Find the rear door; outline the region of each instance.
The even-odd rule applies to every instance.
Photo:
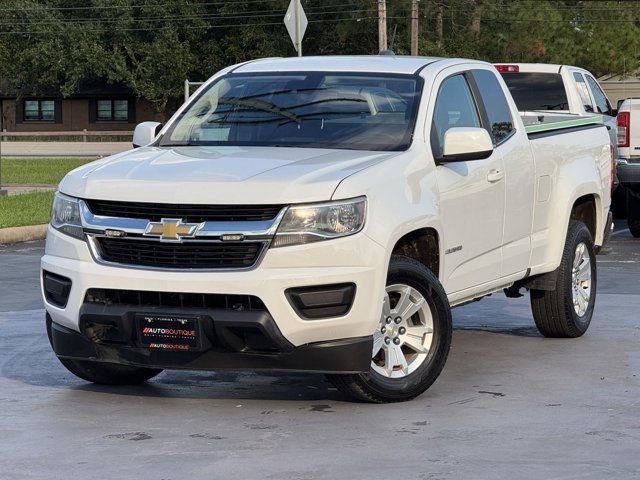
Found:
[[[501,248],[503,232],[505,193],[504,170],[501,153],[495,152],[487,159],[442,164],[435,167],[440,195],[440,206],[443,229],[442,239],[445,253],[444,264],[444,285],[449,294],[475,287],[499,279],[501,272]],[[432,107],[430,133],[430,143],[434,159],[441,157],[444,134],[451,127],[481,127],[483,123],[476,97],[471,86],[474,82],[471,72],[461,67],[452,67],[441,72],[434,83],[435,101]]]

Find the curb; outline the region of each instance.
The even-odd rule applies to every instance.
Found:
[[[48,226],[48,224],[41,224],[39,225],[35,225],[18,227],[0,228],[0,244],[8,244],[36,240],[45,239]]]

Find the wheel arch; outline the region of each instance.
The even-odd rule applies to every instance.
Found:
[[[440,234],[436,228],[432,227],[424,227],[406,232],[396,240],[391,251],[391,255],[402,255],[414,259],[424,265],[440,279],[441,275],[442,263]]]
[[[587,184],[575,190],[569,195],[557,198],[554,203],[555,208],[551,210],[559,213],[550,218],[548,233],[543,237],[545,242],[545,254],[542,262],[531,263],[531,274],[535,275],[554,271],[560,264],[570,221],[573,219],[581,221],[587,225],[596,246],[602,245],[604,238],[604,225],[606,221],[602,203],[602,199],[593,185]]]
[[[571,209],[569,219],[577,220],[583,222],[589,230],[596,245],[601,244],[603,235],[603,220],[599,214],[601,210],[599,207],[600,203],[600,197],[595,194],[588,194],[579,197],[574,201]]]

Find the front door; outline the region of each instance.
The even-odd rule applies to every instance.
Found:
[[[487,159],[441,164],[436,167],[438,187],[440,192],[440,210],[443,227],[444,267],[443,283],[448,294],[454,293],[474,287],[479,288],[482,284],[497,280],[501,275],[501,249],[503,234],[505,199],[505,186],[503,160],[498,150]],[[431,125],[430,143],[434,158],[440,158],[445,132],[451,127],[482,127],[481,113],[470,83],[473,79],[470,72],[450,71],[442,74],[441,82],[436,81],[437,92]]]

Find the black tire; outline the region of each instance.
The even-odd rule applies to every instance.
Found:
[[[426,359],[415,371],[401,378],[387,378],[371,369],[368,373],[341,375],[327,375],[328,379],[339,390],[345,394],[363,402],[374,403],[387,403],[411,400],[428,389],[438,377],[444,367],[451,343],[452,327],[450,306],[445,292],[438,279],[431,271],[422,264],[408,257],[394,255],[391,259],[387,277],[387,285],[402,283],[414,288],[426,299],[431,311],[433,322],[433,341]]]
[[[613,214],[614,219],[627,219],[627,187],[620,185],[613,193],[612,197],[611,210]]]
[[[64,358],[58,358],[64,367],[76,376],[89,382],[104,385],[137,385],[143,383],[161,373],[162,369],[156,369],[139,367],[135,367],[110,363],[81,360],[75,360]],[[47,314],[47,331],[50,343],[52,343],[51,332],[51,319]]]
[[[632,235],[637,238],[640,238],[640,193],[636,191],[631,189],[627,189],[627,220],[629,229]]]
[[[590,232],[584,223],[571,219],[560,266],[557,273],[556,287],[553,291],[531,289],[530,293],[532,313],[537,327],[541,334],[546,337],[561,338],[574,338],[582,336],[587,330],[590,324],[596,299],[597,276],[596,261],[593,240]],[[591,274],[590,297],[584,314],[580,316],[574,307],[573,296],[572,270],[577,248],[581,243],[585,244],[589,257]]]

